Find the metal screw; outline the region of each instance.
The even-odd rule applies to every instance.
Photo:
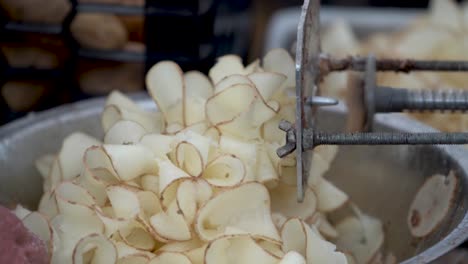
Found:
[[[438,110],[443,111],[468,111],[468,91],[431,90],[413,91],[403,88],[381,87],[376,86],[376,77],[377,61],[372,55],[367,58],[364,78],[357,77],[353,74],[348,81],[348,91],[350,94],[347,101],[350,111],[348,127],[351,131],[372,131],[373,120],[375,113],[402,112],[406,110],[411,111],[426,111],[424,110],[434,111]]]

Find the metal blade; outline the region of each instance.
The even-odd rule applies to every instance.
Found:
[[[313,128],[314,122],[314,111],[312,107],[308,106],[305,102],[306,98],[310,98],[317,94],[318,87],[316,86],[319,76],[318,58],[320,53],[320,34],[319,36],[320,24],[319,14],[320,8],[320,0],[305,0],[303,5],[298,27],[296,53],[296,149],[297,171],[297,200],[302,203],[304,196],[304,188],[307,183],[307,178],[309,174],[310,166],[309,161],[310,161],[308,153],[303,151],[303,130]]]

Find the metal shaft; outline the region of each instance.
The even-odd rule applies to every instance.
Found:
[[[427,145],[425,144],[434,145],[440,144],[443,145],[468,144],[468,133],[390,133],[382,132],[380,133],[376,132],[370,133],[328,133],[316,132],[312,133],[313,137],[313,141],[307,140],[307,136],[311,134],[309,130],[304,133],[304,149],[310,149],[318,145]],[[309,142],[313,145],[308,144]]]
[[[381,113],[388,112],[400,112],[405,110],[414,111],[422,111],[426,110],[433,111],[437,110],[444,111],[468,111],[468,91],[458,90],[424,90],[412,91],[407,89],[384,87],[377,87],[375,93],[375,112]]]
[[[468,133],[443,133],[439,132],[427,133],[415,133],[393,132],[367,132],[345,133],[334,133],[318,132],[313,129],[308,128],[303,130],[303,142],[302,146],[304,150],[310,150],[319,145],[449,145],[468,144]],[[293,152],[296,148],[296,130],[290,122],[283,120],[279,124],[280,129],[286,132],[286,144],[278,149],[277,153],[279,157],[283,157]]]
[[[376,71],[392,71],[399,72],[422,71],[468,71],[468,61],[449,61],[427,60],[396,59],[395,59],[378,59],[376,62]],[[343,71],[347,70],[364,71],[366,67],[367,58],[361,57],[350,57],[342,59],[337,59],[326,56],[321,56],[319,64],[323,73],[334,71]]]

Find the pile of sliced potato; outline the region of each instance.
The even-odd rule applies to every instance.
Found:
[[[66,138],[58,154],[44,156],[36,164],[44,179],[44,193],[37,212],[30,212],[18,206],[16,212],[28,227],[48,243],[52,263],[258,263],[370,263],[382,248],[384,235],[381,221],[369,216],[351,216],[336,226],[327,220],[327,214],[347,204],[348,196],[323,177],[337,151],[336,147],[326,146],[318,147],[313,156],[315,167],[310,177],[303,204],[296,203],[295,156],[279,159],[274,151],[285,142],[284,136],[277,127],[281,118],[294,122],[294,100],[287,95],[294,84],[294,61],[286,51],[278,49],[267,53],[261,65],[259,60],[245,67],[239,57],[232,55],[221,57],[209,73],[209,77],[195,71],[183,73],[177,64],[167,61],[156,64],[147,74],[147,86],[160,112],[147,112],[121,93],[115,92],[108,97],[102,116],[102,123],[105,133],[104,142],[82,133],[75,133]],[[359,243],[364,236],[369,243]]]
[[[428,14],[417,18],[413,23],[403,30],[395,32],[379,33],[372,35],[366,40],[360,43],[348,24],[342,21],[337,21],[323,34],[322,43],[323,51],[338,57],[343,57],[351,55],[366,55],[371,53],[381,58],[406,58],[434,60],[468,60],[468,56],[466,52],[468,48],[468,5],[466,1],[459,6],[454,0],[431,0]],[[467,83],[468,79],[466,73],[428,72],[414,72],[410,74],[400,73],[382,72],[377,74],[377,85],[415,89],[468,89]],[[411,116],[440,130],[452,132],[468,131],[468,118],[466,114],[453,113],[449,115],[441,113],[413,113]],[[331,73],[325,78],[322,87],[322,94],[345,99],[346,93],[347,72]]]

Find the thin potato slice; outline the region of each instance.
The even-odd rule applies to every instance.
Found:
[[[312,263],[347,263],[346,256],[340,252],[336,252],[336,246],[333,244],[323,239],[319,234],[317,230],[309,229],[310,234],[313,238],[308,245],[308,258],[310,257],[312,259]],[[316,251],[322,251],[322,254],[319,252]]]
[[[105,149],[101,146],[95,146],[87,149],[83,158],[83,169],[82,174],[84,170],[90,170],[90,172],[86,172],[95,176],[95,180],[105,185],[116,183],[119,180],[111,159]]]
[[[195,182],[191,181],[183,181],[179,186],[177,190],[177,205],[184,217],[188,224],[192,223],[195,217],[195,214],[197,210],[197,187]]]
[[[74,183],[70,182],[62,182],[55,190],[55,194],[58,201],[60,200],[63,201],[70,202],[75,204],[79,204],[91,207],[91,206],[95,205],[95,201],[91,194],[87,190],[80,186]]]
[[[36,168],[41,175],[44,180],[46,180],[47,179],[51,169],[53,163],[57,156],[53,155],[48,154],[50,155],[45,155],[36,160],[35,164]]]
[[[46,191],[41,198],[40,203],[39,201],[38,211],[48,217],[48,219],[51,219],[58,214],[58,207],[57,202],[55,198],[55,196],[52,192]]]
[[[219,139],[221,135],[221,132],[214,126],[210,126],[203,134],[203,135],[209,138],[214,142],[219,142]]]
[[[276,187],[270,190],[270,194],[272,207],[272,211],[280,214],[286,217],[297,217],[304,220],[313,215],[316,210],[317,206],[317,199],[314,193],[309,189],[311,188],[306,188],[304,197],[304,201],[301,203],[297,203],[297,194],[295,186],[290,186],[286,184],[282,183],[278,183]]]
[[[127,218],[119,218],[115,216],[115,213],[113,209],[108,210],[104,210],[100,208],[95,209],[97,215],[104,225],[104,234],[108,237],[112,236],[114,234],[120,229],[128,225],[131,221],[131,219]]]
[[[144,219],[148,219],[151,216],[162,211],[162,207],[161,205],[158,197],[154,192],[150,191],[139,191],[138,190],[137,195],[141,209],[140,214]]]
[[[104,145],[103,147],[106,152],[110,158],[113,166],[120,180],[129,181],[136,178],[146,174],[154,174],[158,172],[157,170],[158,168],[157,164],[153,157],[152,152],[147,148],[141,145]]]
[[[113,178],[107,170],[103,169],[89,169],[86,163],[83,165],[81,175],[77,178],[77,183],[88,191],[93,197],[96,202],[99,206],[103,206],[107,200],[107,196],[105,192],[105,188],[108,184],[104,179]]]
[[[46,244],[49,256],[52,255],[54,243],[57,243],[54,240],[54,235],[53,230],[49,222],[45,216],[38,212],[32,212],[26,216],[21,220],[26,227]]]
[[[229,87],[237,85],[242,84],[253,86],[254,85],[253,83],[247,76],[239,74],[234,74],[226,77],[219,82],[218,82],[214,88],[214,93],[216,94],[224,90],[229,88]]]
[[[32,212],[28,209],[19,204],[17,204],[13,212],[16,216],[17,217],[21,220],[31,213]]]
[[[339,235],[336,240],[336,244],[339,249],[346,252],[350,252],[356,259],[358,263],[368,263],[378,252],[382,246],[384,241],[384,233],[382,223],[378,220],[369,216],[361,214],[359,217],[347,217],[336,225],[336,230],[338,231]]]
[[[136,191],[131,188],[132,187],[126,186],[117,185],[107,186],[106,191],[107,195],[111,204],[116,217],[126,219],[132,219],[136,217],[141,211],[140,201],[139,200]]]
[[[267,144],[263,144],[258,147],[257,154],[257,161],[256,176],[257,174],[256,180],[270,188],[277,185],[279,180],[279,176],[278,169],[279,168],[278,163],[274,164],[267,150]]]
[[[348,253],[344,253],[347,259],[348,264],[358,264],[356,259],[352,254]]]
[[[295,62],[287,51],[283,49],[273,49],[268,52],[263,59],[263,66],[266,71],[280,73],[287,77],[286,82],[283,84],[287,87],[291,87],[295,86]]]
[[[93,209],[76,203],[74,206],[70,206],[69,210],[67,210],[67,214],[63,214],[58,215],[51,220],[51,225],[58,237],[54,241],[60,242],[54,245],[54,250],[52,254],[52,263],[72,263],[73,253],[80,240],[91,234],[102,234],[104,231],[104,225],[98,217]],[[82,220],[86,218],[86,222]]]
[[[128,245],[137,249],[147,251],[153,251],[157,244],[151,234],[147,232],[146,228],[137,222],[134,221],[119,229],[119,234],[122,240]]]
[[[163,194],[168,187],[174,183],[182,179],[186,178],[190,178],[191,176],[176,166],[169,160],[158,160],[159,172],[159,185],[160,197],[164,198],[164,202],[164,203],[171,202],[166,199],[164,197]]]
[[[155,175],[145,175],[141,177],[141,186],[143,189],[144,190],[150,191],[157,195],[159,195],[159,177]]]
[[[281,236],[283,241],[283,251],[287,252],[292,250],[297,252],[306,257],[306,261],[310,264],[321,263],[341,263],[345,264],[348,263],[344,254],[336,251],[336,246],[322,238],[314,227],[310,227],[304,222],[296,218],[292,218],[283,225],[281,232]]]
[[[203,246],[204,242],[200,240],[195,238],[195,239],[187,241],[180,242],[176,242],[168,243],[161,247],[158,251],[165,252],[163,251],[172,252],[186,252]]]
[[[294,251],[288,251],[278,264],[306,264],[306,261],[304,257],[300,254]]]
[[[257,96],[255,90],[251,85],[245,84],[236,84],[219,92],[215,94],[207,100],[206,105],[206,111],[207,119],[214,125],[218,125],[234,120],[235,118],[248,111],[256,97]]]
[[[243,162],[238,158],[233,155],[221,155],[216,158],[209,163],[206,167],[202,176],[206,180],[212,185],[218,187],[225,187],[237,185],[243,181],[246,175],[246,168]]]
[[[223,79],[228,76],[236,74],[244,74],[244,67],[242,61],[240,57],[235,55],[225,55],[217,59],[217,63],[211,68],[209,72],[209,76],[214,84],[216,84]]]
[[[138,254],[138,253],[136,254],[132,254],[118,259],[116,263],[117,264],[147,264],[150,260],[151,259],[147,256],[142,254]]]
[[[244,181],[251,181],[255,180],[256,175],[254,170],[256,165],[257,151],[258,148],[256,144],[252,144],[248,142],[229,136],[224,136],[224,135],[220,137],[219,150],[224,153],[233,155],[237,157],[243,161],[245,166],[246,172],[246,176],[244,177]]]
[[[246,66],[245,65],[244,74],[246,75],[253,74],[251,73],[257,72],[261,72],[265,71],[261,68],[260,64],[260,60],[259,59],[255,59],[255,60]]]
[[[335,158],[338,153],[339,147],[335,145],[321,145],[314,148],[314,153],[316,153],[325,161],[329,163],[331,163]]]
[[[191,129],[189,130],[184,130],[176,134],[176,139],[180,142],[187,142],[191,144],[196,148],[200,155],[201,161],[203,164],[204,167],[208,161],[208,158],[210,149],[213,145],[213,141],[208,137],[202,135],[203,131],[202,133],[198,133],[194,130],[193,126],[191,127],[187,127]]]
[[[173,252],[162,252],[162,253],[151,259],[149,263],[147,264],[192,264],[189,258],[185,255],[181,253]]]
[[[204,166],[204,162],[200,152],[194,145],[188,142],[180,142],[175,149],[175,156],[177,166],[192,176],[198,177],[203,171]]]
[[[310,217],[304,221],[310,225],[313,225],[319,230],[321,234],[330,239],[330,238],[334,239],[338,237],[338,232],[335,228],[328,220],[324,214],[320,212],[315,212],[313,216]]]
[[[194,96],[190,97],[186,96],[184,102],[184,114],[185,122],[186,126],[190,126],[204,122],[206,114],[205,111],[205,107],[206,99],[204,98]]]
[[[202,240],[209,241],[221,236],[227,227],[231,227],[248,233],[255,238],[270,240],[276,242],[280,239],[279,235],[271,219],[270,202],[268,191],[264,186],[258,183],[253,182],[246,183],[220,193],[207,202],[198,212],[195,222],[195,229],[197,233]]]
[[[58,165],[60,168],[61,176],[60,180],[68,180],[73,178],[80,174],[81,170],[81,166],[82,158],[87,148],[92,146],[101,145],[101,142],[98,140],[85,134],[77,132],[79,133],[74,133],[69,136],[64,140],[60,151],[57,158],[57,162],[53,163],[53,167]]]
[[[116,123],[121,120],[124,120],[122,111],[115,105],[109,105],[104,108],[104,109],[101,115],[101,123],[104,130],[106,132]]]
[[[172,149],[172,145],[175,140],[174,136],[165,135],[153,133],[154,134],[149,134],[145,135],[141,138],[140,143],[150,149],[156,157],[160,158],[164,158],[168,156],[167,155]]]
[[[163,239],[167,241],[187,241],[191,239],[192,235],[189,226],[184,218],[183,214],[178,207],[176,201],[173,201],[169,206],[165,212],[161,212],[152,216],[150,219],[151,226],[152,226],[157,234]]]
[[[249,106],[237,115],[230,120],[225,120],[224,122],[220,122],[216,124],[219,130],[223,133],[231,135],[245,140],[260,139],[261,137],[261,126],[267,121],[275,116],[276,112],[272,109],[261,99],[259,95],[256,96]]]
[[[272,97],[281,87],[286,80],[286,76],[282,74],[273,72],[256,72],[247,76],[252,82],[255,86],[262,97],[264,101],[269,101]]]
[[[122,259],[128,256],[142,255],[147,257],[148,259],[152,259],[156,255],[151,252],[139,250],[130,246],[125,243],[121,241],[115,241],[114,244],[116,248],[118,256],[118,259]]]
[[[128,97],[121,92],[117,90],[111,92],[107,98],[105,105],[107,106],[110,105],[114,105],[131,110],[132,111],[137,112],[142,110],[133,100]]]
[[[148,112],[141,110],[138,112],[133,112],[126,109],[117,108],[113,110],[113,111],[119,114],[116,117],[120,118],[115,121],[122,120],[128,120],[133,121],[139,124],[149,133],[158,132],[158,133],[164,131],[165,125],[163,116],[161,112]],[[106,110],[116,106],[112,105],[108,105],[104,110],[102,117],[103,123],[105,123],[106,114]],[[109,122],[112,126],[114,123]],[[104,130],[107,131],[109,130]]]
[[[176,196],[178,208],[182,211],[182,213],[187,223],[191,225],[194,220],[199,207],[211,198],[213,194],[213,192],[210,186],[206,181],[199,179],[195,180],[186,180],[180,183],[179,187],[178,187]]]
[[[107,132],[114,124],[120,120],[128,120],[133,121],[139,124],[144,127],[146,131],[151,132],[160,132],[164,130],[164,125],[162,116],[161,112],[148,112],[142,109],[134,102],[129,98],[120,92],[114,90],[109,96],[106,102],[106,106],[101,116],[101,122],[103,126],[105,132]]]
[[[191,71],[184,74],[185,88],[185,94],[184,98],[185,110],[184,114],[185,116],[186,125],[189,126],[205,120],[205,105],[206,101],[209,97],[213,95],[214,88],[209,79],[205,75],[200,72],[196,71]]]
[[[281,258],[285,255],[283,251],[282,250],[281,245],[276,243],[272,243],[271,241],[263,240],[257,240],[256,243],[271,255],[272,255],[277,258]]]
[[[110,128],[105,135],[104,140],[104,144],[121,144],[125,145],[138,143],[143,135],[145,135],[147,132],[144,127],[137,123],[133,121],[127,120],[121,120],[113,124]]]
[[[314,190],[317,196],[318,204],[317,206],[319,211],[325,212],[329,212],[337,209],[345,204],[349,199],[348,195],[339,189],[334,185],[330,182],[324,179],[322,179],[318,185]]]
[[[282,248],[283,252],[293,251],[297,252],[303,256],[306,256],[307,252],[307,240],[306,225],[302,223],[300,219],[294,218],[289,218],[283,225],[281,229]]]
[[[231,236],[227,235],[219,238],[211,242],[208,246],[205,252],[205,264],[218,264],[241,263],[252,263],[273,264],[278,262],[279,258],[271,254],[260,246],[248,235],[235,235]]]
[[[148,72],[146,76],[146,85],[151,96],[158,106],[159,110],[164,114],[167,124],[175,123],[185,125],[183,114],[183,106],[182,101],[184,96],[185,84],[182,71],[178,65],[173,62],[167,61],[163,61],[154,65]]]
[[[287,217],[282,214],[277,212],[273,212],[272,215],[272,219],[275,225],[278,230],[282,230],[281,229],[283,225],[288,219]]]
[[[320,154],[313,152],[311,156],[311,160],[309,174],[307,181],[308,186],[314,190],[316,190],[317,186],[321,184],[322,184],[324,174],[329,170],[330,166],[330,162],[326,161]]]
[[[412,235],[416,237],[424,237],[432,233],[439,225],[447,215],[453,203],[458,184],[458,180],[454,172],[452,170],[447,176],[439,174],[435,174],[427,179],[416,194],[410,206],[407,222]]]
[[[192,263],[193,264],[204,264],[204,258],[206,249],[208,245],[207,243],[200,247],[190,250],[185,253]]]
[[[92,263],[113,263],[117,261],[117,251],[114,245],[104,236],[97,234],[91,234],[81,239],[76,246],[73,252],[73,264]],[[91,256],[88,260],[85,256]],[[87,254],[88,252],[92,252],[92,254]]]
[[[174,242],[166,244],[159,249],[158,252],[175,252],[182,253],[187,256],[190,260],[192,264],[204,264],[206,246],[207,248],[208,243],[202,241],[196,238],[188,241],[178,242]]]
[[[187,97],[198,97],[206,99],[210,97],[214,93],[214,88],[207,76],[202,73],[198,71],[189,71],[184,74],[186,89]]]

